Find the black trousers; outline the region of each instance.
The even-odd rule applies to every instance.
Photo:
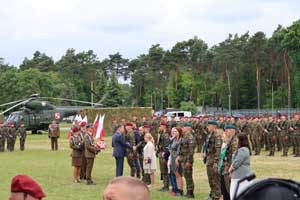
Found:
[[[224,175],[220,175],[221,187],[221,192],[223,196],[223,200],[230,200],[230,196],[229,191],[227,191],[225,182]]]

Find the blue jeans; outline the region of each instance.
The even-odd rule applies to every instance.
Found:
[[[172,191],[176,193],[180,192],[178,190],[176,179],[176,177],[174,173],[170,173],[169,176],[170,182],[172,187]]]
[[[124,161],[124,157],[115,157],[116,163],[116,177],[121,176],[123,176],[123,169]]]

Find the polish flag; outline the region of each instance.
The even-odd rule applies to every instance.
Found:
[[[94,137],[98,127],[98,116],[99,118],[98,113],[93,123],[92,132],[92,137]]]
[[[95,138],[97,139],[97,146],[101,149],[105,149],[106,146],[104,140],[102,138],[104,137],[105,133],[104,127],[104,123],[105,113],[104,115],[100,115],[99,119],[98,124],[97,130]]]

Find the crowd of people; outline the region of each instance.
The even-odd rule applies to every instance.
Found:
[[[115,118],[112,123],[114,156],[116,160],[116,176],[122,176],[124,157],[126,157],[130,170],[130,176],[139,178],[151,188],[154,183],[154,175],[157,169],[156,162],[156,157],[159,161],[160,175],[163,185],[160,191],[169,191],[171,186],[170,194],[174,196],[184,196],[188,198],[194,198],[194,185],[193,176],[194,154],[196,152],[202,153],[204,162],[206,166],[210,189],[210,198],[214,200],[225,199],[232,199],[238,180],[239,180],[251,173],[250,164],[250,155],[260,155],[262,147],[269,151],[269,156],[274,156],[277,146],[277,151],[282,152],[282,156],[288,156],[289,148],[293,149],[291,152],[295,157],[299,157],[300,135],[300,122],[298,113],[294,113],[292,119],[288,120],[286,115],[282,115],[275,117],[270,115],[266,116],[243,117],[239,118],[219,116],[219,117],[184,117],[177,121],[172,116],[170,120],[163,116],[159,118],[154,116],[149,121],[145,116],[139,120],[136,116],[132,116],[132,119],[122,119],[118,122]],[[183,179],[185,179],[186,186],[184,193]],[[240,188],[246,187],[247,182],[244,182]]]

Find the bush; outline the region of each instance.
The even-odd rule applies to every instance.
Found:
[[[184,111],[191,111],[193,115],[197,112],[197,108],[195,104],[193,102],[189,101],[188,102],[182,101],[180,104],[180,109]]]

